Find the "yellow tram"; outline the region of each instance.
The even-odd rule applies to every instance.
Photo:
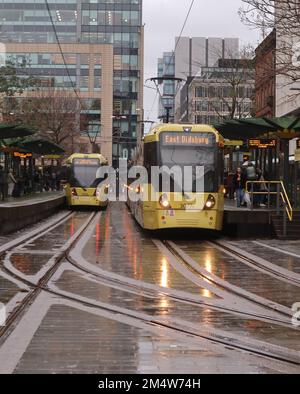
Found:
[[[98,169],[109,164],[103,155],[99,154],[78,154],[76,153],[69,157],[66,162],[67,168],[67,182],[65,188],[68,207],[75,207],[84,206],[104,208],[107,206],[108,202],[104,196],[107,191],[105,186],[101,187],[97,187],[104,180],[100,178]]]
[[[178,228],[198,228],[218,231],[222,229],[224,206],[223,159],[223,138],[213,127],[206,125],[163,124],[155,127],[144,139],[142,159],[138,162],[146,168],[149,175],[154,167],[171,169],[175,166],[182,169],[183,179],[186,175],[184,168],[192,168],[192,186],[187,193],[183,191],[178,193],[172,181],[169,185],[169,190],[164,190],[164,184],[160,181],[159,186],[153,186],[152,175],[148,176],[148,184],[142,184],[137,187],[137,192],[142,191],[147,197],[135,202],[128,200],[128,204],[132,213],[137,221],[144,229],[155,230]],[[202,168],[200,180],[194,167]],[[202,182],[202,189],[194,188],[198,181]],[[150,195],[155,197],[154,202]]]

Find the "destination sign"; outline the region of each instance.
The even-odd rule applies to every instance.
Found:
[[[272,148],[276,147],[276,140],[274,139],[251,139],[253,140],[249,140],[248,143],[249,148],[256,148],[263,149]]]
[[[75,165],[82,166],[99,166],[99,160],[97,159],[89,159],[81,158],[77,158],[73,160],[73,164]]]
[[[162,137],[162,144],[165,146],[201,146],[213,146],[214,142],[215,142],[215,138],[214,134],[206,133],[192,133],[188,134],[180,133],[163,133],[161,139]]]
[[[29,158],[33,156],[32,153],[24,153],[14,152],[14,157],[25,158],[23,159]]]

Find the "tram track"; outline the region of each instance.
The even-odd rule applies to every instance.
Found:
[[[22,283],[30,289],[27,294],[23,299],[13,310],[7,317],[5,326],[0,327],[0,339],[10,330],[12,326],[21,315],[24,310],[29,306],[42,290],[44,290],[46,285],[58,268],[63,259],[66,257],[68,250],[70,250],[76,241],[82,234],[96,215],[97,214],[92,214],[88,219],[69,240],[60,251],[53,251],[53,255],[55,255],[55,261],[46,273],[39,279],[38,284],[26,279],[23,275],[19,275],[15,272],[9,269],[3,264],[0,268],[0,273],[3,272]],[[23,236],[13,241],[3,249],[0,255],[0,259],[3,259],[4,255],[10,251],[13,252],[16,247],[28,244],[28,242],[33,242],[49,233],[57,227],[61,225],[74,215],[74,213],[68,213],[46,229],[45,230],[45,225],[32,232],[27,236]],[[20,288],[20,292],[25,291]]]
[[[237,247],[225,241],[220,241],[210,240],[208,243],[230,254],[239,259],[244,261],[247,265],[263,272],[292,285],[300,287],[300,275],[296,273],[291,272],[290,270],[279,267],[263,259],[248,252],[244,251]]]
[[[63,256],[41,281],[36,285],[29,281],[24,281],[21,276],[17,279],[22,280],[34,290],[27,301],[22,303],[22,310],[15,311],[14,319],[16,319],[32,299],[36,297],[39,293],[43,291],[53,296],[82,305],[82,306],[107,312],[114,316],[121,316],[132,319],[137,322],[145,324],[155,328],[164,328],[170,330],[175,333],[184,335],[194,339],[199,339],[208,341],[213,344],[221,345],[232,350],[241,351],[260,357],[263,357],[273,361],[277,361],[294,366],[300,366],[300,353],[289,349],[267,343],[257,340],[250,341],[235,337],[230,337],[229,333],[219,333],[213,330],[208,330],[201,332],[197,332],[192,324],[187,324],[172,318],[167,321],[163,321],[158,318],[156,319],[149,315],[108,304],[99,303],[74,294],[69,292],[54,290],[48,286],[48,282],[56,271]],[[0,331],[0,337],[3,335]]]
[[[252,293],[234,285],[209,272],[205,269],[200,267],[198,263],[173,242],[165,240],[166,241],[155,241],[159,247],[159,243],[181,264],[194,275],[206,281],[216,287],[216,289],[234,296],[240,299],[242,299],[268,310],[273,311],[281,315],[283,318],[278,320],[282,323],[291,325],[291,321],[292,311],[286,307]],[[241,257],[235,254],[235,250],[231,252],[233,257]],[[211,245],[214,245],[214,241],[210,241]]]
[[[42,236],[51,231],[74,215],[72,212],[65,212],[61,217],[57,218],[49,223],[48,221],[44,224],[33,230],[19,237],[0,246],[0,260],[4,256],[6,252],[21,245],[22,244],[35,239]]]
[[[0,330],[0,337],[4,337],[29,305],[31,305],[38,295],[43,291],[62,299],[78,303],[86,307],[108,312],[113,315],[122,316],[132,319],[137,322],[141,322],[156,328],[164,328],[176,333],[188,336],[197,339],[207,340],[211,343],[224,346],[233,350],[243,351],[249,354],[299,367],[300,363],[300,356],[299,352],[256,340],[249,340],[230,336],[230,333],[222,334],[216,332],[215,330],[199,332],[187,323],[179,322],[171,318],[166,321],[136,311],[118,307],[111,304],[100,304],[94,300],[90,299],[84,299],[80,296],[73,293],[57,290],[53,290],[48,284],[64,259],[72,265],[86,274],[101,278],[94,272],[84,268],[71,259],[69,253],[77,242],[87,231],[92,225],[98,214],[94,214],[84,223],[69,241],[67,245],[60,251],[54,264],[43,276],[37,283],[25,279],[23,275],[18,275],[7,268],[3,267],[4,272],[9,275],[20,281],[31,289],[29,293],[8,318],[7,324],[4,328]],[[131,284],[123,283],[126,291],[129,289],[140,292],[140,288]],[[148,296],[155,297],[161,296],[164,292],[152,291],[148,290]],[[120,287],[121,283],[114,279],[101,276],[105,281],[116,284]],[[173,297],[168,294],[163,295],[178,301],[190,302],[191,301],[180,297]],[[216,307],[218,309],[226,310],[226,308]],[[32,241],[29,237],[25,242]],[[212,306],[209,302],[207,305]]]

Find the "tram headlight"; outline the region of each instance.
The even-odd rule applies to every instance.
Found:
[[[159,200],[159,202],[162,208],[167,209],[171,207],[167,194],[163,194],[163,196],[162,194]]]
[[[216,201],[214,196],[213,195],[209,195],[207,200],[205,204],[205,209],[208,209],[209,210],[214,208],[216,204]]]

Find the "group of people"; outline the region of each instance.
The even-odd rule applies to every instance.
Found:
[[[243,166],[237,168],[236,172],[231,178],[227,177],[227,181],[229,197],[233,199],[235,193],[238,208],[245,207],[250,207],[253,203],[253,206],[262,207],[266,206],[265,202],[266,200],[268,189],[262,170],[260,168],[256,168],[251,161],[246,161]],[[247,182],[254,182],[252,186],[248,185],[247,188]],[[254,199],[251,202],[251,196]]]
[[[43,174],[40,169],[34,169],[33,174],[29,174],[25,169],[21,172],[21,175],[17,176],[12,169],[9,169],[8,172],[0,165],[0,198],[3,202],[6,197],[12,197],[16,198],[30,193],[48,191],[57,191],[61,189],[61,181],[60,170],[58,169],[55,170],[51,168],[46,169]]]

